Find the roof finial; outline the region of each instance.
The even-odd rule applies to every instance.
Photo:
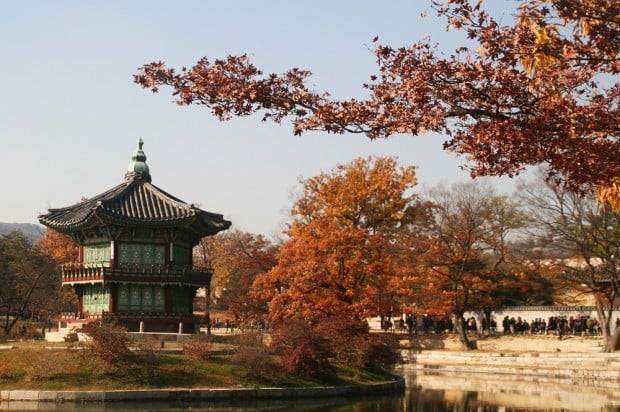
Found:
[[[137,145],[138,145],[137,149],[132,156],[132,161],[129,163],[125,177],[125,180],[128,182],[137,178],[144,180],[151,181],[151,177],[149,172],[149,168],[146,162],[147,157],[146,156],[142,149],[144,143],[141,137],[138,140]]]

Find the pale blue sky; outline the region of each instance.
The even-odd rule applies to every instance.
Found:
[[[403,164],[418,166],[419,187],[468,180],[468,175],[457,167],[465,162],[441,151],[441,136],[402,136],[372,142],[359,135],[331,135],[315,132],[296,137],[287,121],[280,126],[260,122],[259,116],[218,123],[207,110],[199,107],[179,107],[172,103],[168,88],[155,95],[134,85],[132,76],[142,64],[162,59],[173,67],[190,66],[205,54],[212,59],[249,52],[254,63],[266,72],[280,72],[294,66],[312,70],[311,85],[340,98],[363,96],[362,86],[376,70],[375,60],[368,48],[376,34],[382,43],[398,46],[409,45],[427,35],[450,48],[461,41],[454,32],[446,33],[443,22],[419,17],[429,4],[426,0],[394,1],[205,1],[4,1],[0,1],[0,194],[0,222],[36,222],[37,216],[51,207],[64,207],[121,183],[138,138],[142,137],[154,184],[189,203],[199,204],[204,209],[223,214],[237,229],[269,235],[281,231],[300,177],[309,177],[363,155],[396,155]],[[491,179],[500,192],[513,190],[509,179]]]

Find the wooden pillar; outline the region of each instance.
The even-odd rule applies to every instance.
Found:
[[[118,287],[118,285],[116,284],[111,284],[109,287],[110,292],[108,308],[109,308],[109,312],[113,313],[117,312]]]
[[[83,286],[81,285],[76,285],[72,287],[74,287],[74,291],[76,292],[78,300],[78,306],[77,310],[78,314],[78,317],[81,318],[83,317]]]

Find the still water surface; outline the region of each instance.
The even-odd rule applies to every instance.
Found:
[[[591,411],[620,412],[620,382],[610,382],[602,387],[589,386],[587,382],[548,379],[526,380],[507,375],[426,373],[405,368],[402,372],[407,384],[406,394],[380,397],[365,397],[341,399],[313,399],[246,402],[160,403],[136,403],[126,402],[99,404],[53,404],[22,402],[0,403],[1,410],[39,411],[102,411],[135,412],[156,411],[200,411],[235,412],[255,411],[338,412],[406,412],[451,411],[501,412],[518,411]]]

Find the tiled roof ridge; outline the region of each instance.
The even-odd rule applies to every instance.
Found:
[[[39,220],[43,223],[46,222],[55,226],[59,225],[71,225],[87,220],[94,211],[101,199],[113,196],[119,192],[126,190],[127,186],[124,182],[96,196],[84,200],[70,206],[59,208],[50,208],[47,214],[39,216]],[[69,220],[64,220],[67,216]]]
[[[48,214],[40,216],[41,222],[56,227],[82,225],[96,216],[102,218],[106,216],[115,219],[143,221],[144,223],[169,222],[179,221],[199,217],[204,223],[217,226],[221,223],[228,227],[224,222],[221,214],[205,211],[192,204],[189,204],[165,191],[145,179],[133,179],[115,186],[103,193],[68,207],[54,209],[50,209]]]
[[[195,215],[198,209],[191,205],[164,191],[146,180],[135,179],[127,184],[127,190],[121,192],[116,196],[103,201],[95,211],[121,217],[134,217],[140,220],[154,221],[159,220],[175,220],[190,217]]]

